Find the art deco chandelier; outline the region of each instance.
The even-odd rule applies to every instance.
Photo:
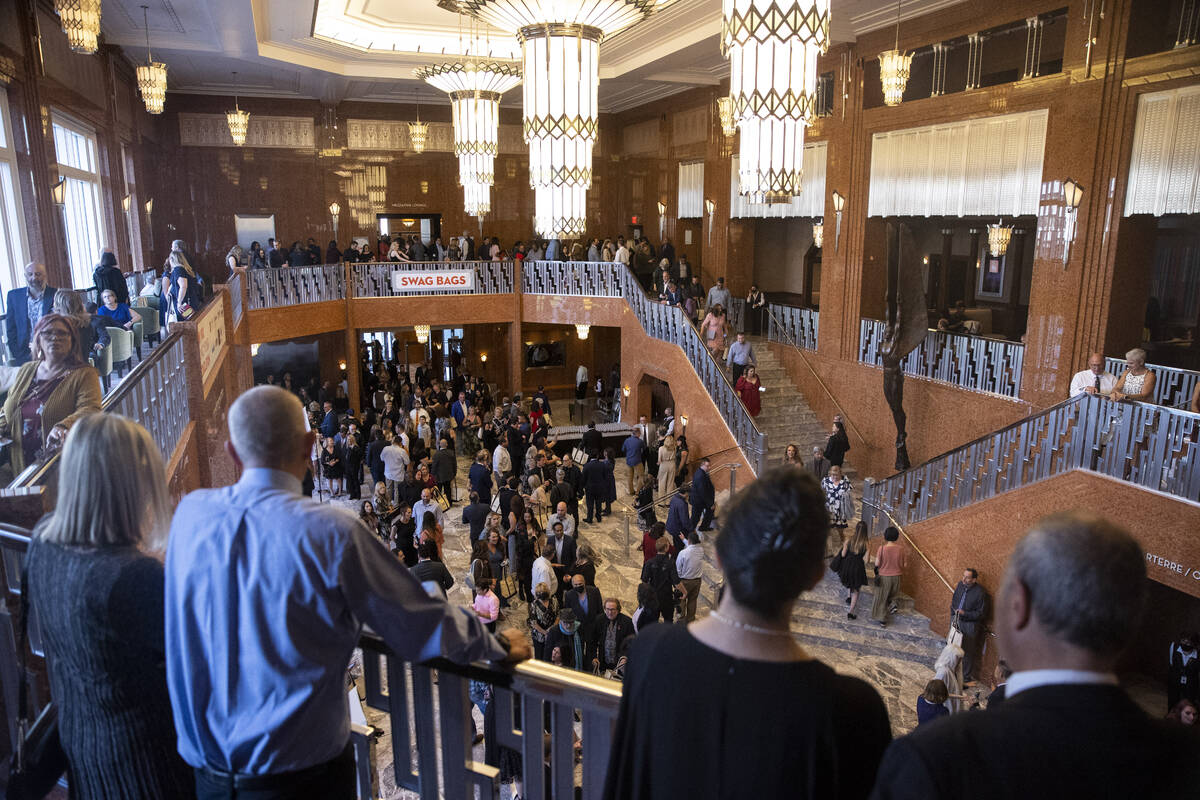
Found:
[[[148,6],[143,5],[144,19],[146,31],[147,55],[147,64],[143,66],[137,66],[136,73],[137,83],[147,111],[151,114],[161,114],[163,110],[167,88],[167,69],[165,63],[154,61],[150,51],[150,46],[148,20]]]
[[[530,156],[530,183],[535,192],[534,227],[545,238],[569,238],[583,235],[586,225],[586,195],[592,179],[592,154],[598,131],[598,58],[600,41],[647,17],[670,0],[462,0],[458,8],[479,20],[516,35],[523,46],[523,129]]]
[[[459,181],[463,188],[465,212],[472,216],[481,217],[490,212],[490,187],[494,185],[495,159],[498,153],[499,107],[501,96],[521,82],[520,68],[514,63],[469,60],[421,68],[416,73],[417,77],[451,95],[455,152],[459,161]]]
[[[786,203],[801,191],[805,127],[815,114],[817,69],[817,58],[828,48],[830,12],[828,0],[723,0],[722,51],[729,59],[731,71],[730,92],[733,119],[739,130],[739,192],[755,203]]]

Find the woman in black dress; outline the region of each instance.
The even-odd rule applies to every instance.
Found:
[[[835,415],[832,430],[828,438],[822,455],[828,460],[831,466],[842,466],[846,452],[851,448],[841,415]]]
[[[849,607],[847,615],[848,619],[856,619],[855,610],[861,587],[867,583],[864,559],[868,546],[868,537],[867,524],[860,520],[853,535],[843,545],[840,552],[841,562],[837,573],[842,584],[850,593],[846,601]]]
[[[67,759],[71,797],[81,799],[194,798],[194,772],[178,755],[165,669],[164,574],[161,558],[153,554],[162,548],[170,519],[164,465],[158,447],[144,428],[123,417],[97,412],[75,422],[66,440],[59,472],[76,478],[60,482],[56,509],[36,527],[27,558],[29,599],[42,625],[50,682],[59,712],[59,733]],[[113,481],[112,465],[122,466],[121,479]]]
[[[887,712],[879,695],[865,681],[841,675],[811,657],[794,638],[789,625],[795,600],[822,579],[827,523],[823,496],[813,477],[792,466],[770,469],[731,500],[716,545],[727,588],[716,611],[689,625],[655,625],[639,634],[631,647],[604,795],[607,800],[645,800],[672,797],[739,798],[866,798],[871,790],[880,758],[891,737]],[[687,682],[663,681],[663,675],[688,674]]]

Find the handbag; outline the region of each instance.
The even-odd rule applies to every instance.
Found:
[[[576,465],[583,466],[588,462],[589,458],[586,452],[580,447],[576,447],[571,451],[572,458]]]
[[[439,508],[443,513],[449,510],[451,504],[443,491],[438,487],[434,487],[430,492],[431,497],[437,504]]]
[[[837,554],[831,559],[829,566],[833,572],[839,572],[843,561],[843,556],[841,551],[839,550]]]
[[[54,786],[67,769],[67,760],[60,741],[57,706],[52,700],[30,726],[28,719],[28,692],[26,655],[28,636],[29,595],[28,572],[26,568],[22,573],[22,589],[20,607],[20,663],[18,709],[18,739],[15,753],[11,762],[6,797],[12,800],[34,800],[44,797]]]
[[[493,513],[500,513],[501,508],[499,495],[498,493],[492,496],[490,508]]]
[[[842,497],[841,506],[842,518],[849,522],[854,518],[856,511],[854,500],[850,492],[848,492]]]

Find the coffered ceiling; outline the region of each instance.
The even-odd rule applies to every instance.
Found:
[[[520,56],[515,40],[499,31],[478,28],[473,39],[468,21],[435,0],[102,0],[102,29],[106,42],[120,46],[131,62],[144,63],[146,56],[142,4],[148,5],[149,29],[154,58],[168,64],[170,92],[273,97],[317,99],[329,105],[345,100],[412,102],[421,88],[421,101],[432,102],[436,93],[412,77],[414,68],[453,57],[467,47],[499,59]],[[602,110],[616,112],[698,86],[715,85],[728,75],[728,65],[720,55],[721,0],[676,0],[650,18],[604,41],[601,48],[600,102]],[[831,39],[850,42],[863,33],[894,24],[897,5],[891,0],[833,0]],[[902,0],[900,15],[904,20],[956,4],[964,0]],[[505,96],[505,104],[520,105],[519,90]]]

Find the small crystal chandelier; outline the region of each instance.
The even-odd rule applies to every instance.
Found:
[[[805,128],[816,113],[817,58],[829,45],[830,0],[794,0],[783,13],[777,4],[767,5],[756,0],[724,0],[721,50],[730,60],[731,113],[739,130],[739,193],[755,203],[786,203],[801,192]]]
[[[577,324],[575,325],[578,337],[581,340],[585,340],[589,337],[590,328],[590,324]]]
[[[893,49],[880,53],[879,58],[881,80],[884,96],[884,101],[887,106],[895,106],[900,104],[910,75],[910,69],[913,55],[900,50],[898,46],[898,37],[900,21],[900,0],[897,0],[897,16],[895,45]]]
[[[414,328],[418,343],[422,344],[426,344],[430,338],[431,328],[429,325],[416,325]]]
[[[823,248],[823,231],[824,227],[823,222],[823,218],[813,221],[812,228],[812,234],[813,244],[816,248],[821,249]]]
[[[996,224],[987,226],[987,233],[990,256],[996,257],[1000,257],[1005,254],[1010,242],[1012,234],[1012,227],[1003,225],[1001,218]]]
[[[61,21],[63,31],[67,36],[70,49],[75,52],[83,54],[93,54],[97,51],[101,17],[101,0],[55,0],[54,9]]]
[[[147,56],[147,64],[143,66],[138,66],[136,71],[137,83],[147,111],[151,114],[161,114],[163,110],[167,88],[167,69],[165,63],[155,62],[152,57],[150,50],[148,19],[148,6],[142,5],[146,30]]]
[[[732,98],[725,96],[717,99],[718,114],[723,135],[728,138],[734,137],[737,133],[737,126],[733,115],[732,104]]]
[[[425,148],[428,134],[429,124],[421,121],[419,115],[419,91],[417,94],[417,101],[416,120],[408,123],[410,140],[413,150],[418,154],[422,154]]]
[[[233,71],[235,86],[235,109],[226,113],[227,120],[231,136],[234,144],[239,147],[244,145],[246,140],[250,113],[240,109],[237,102],[236,83],[236,77],[237,73]]]

